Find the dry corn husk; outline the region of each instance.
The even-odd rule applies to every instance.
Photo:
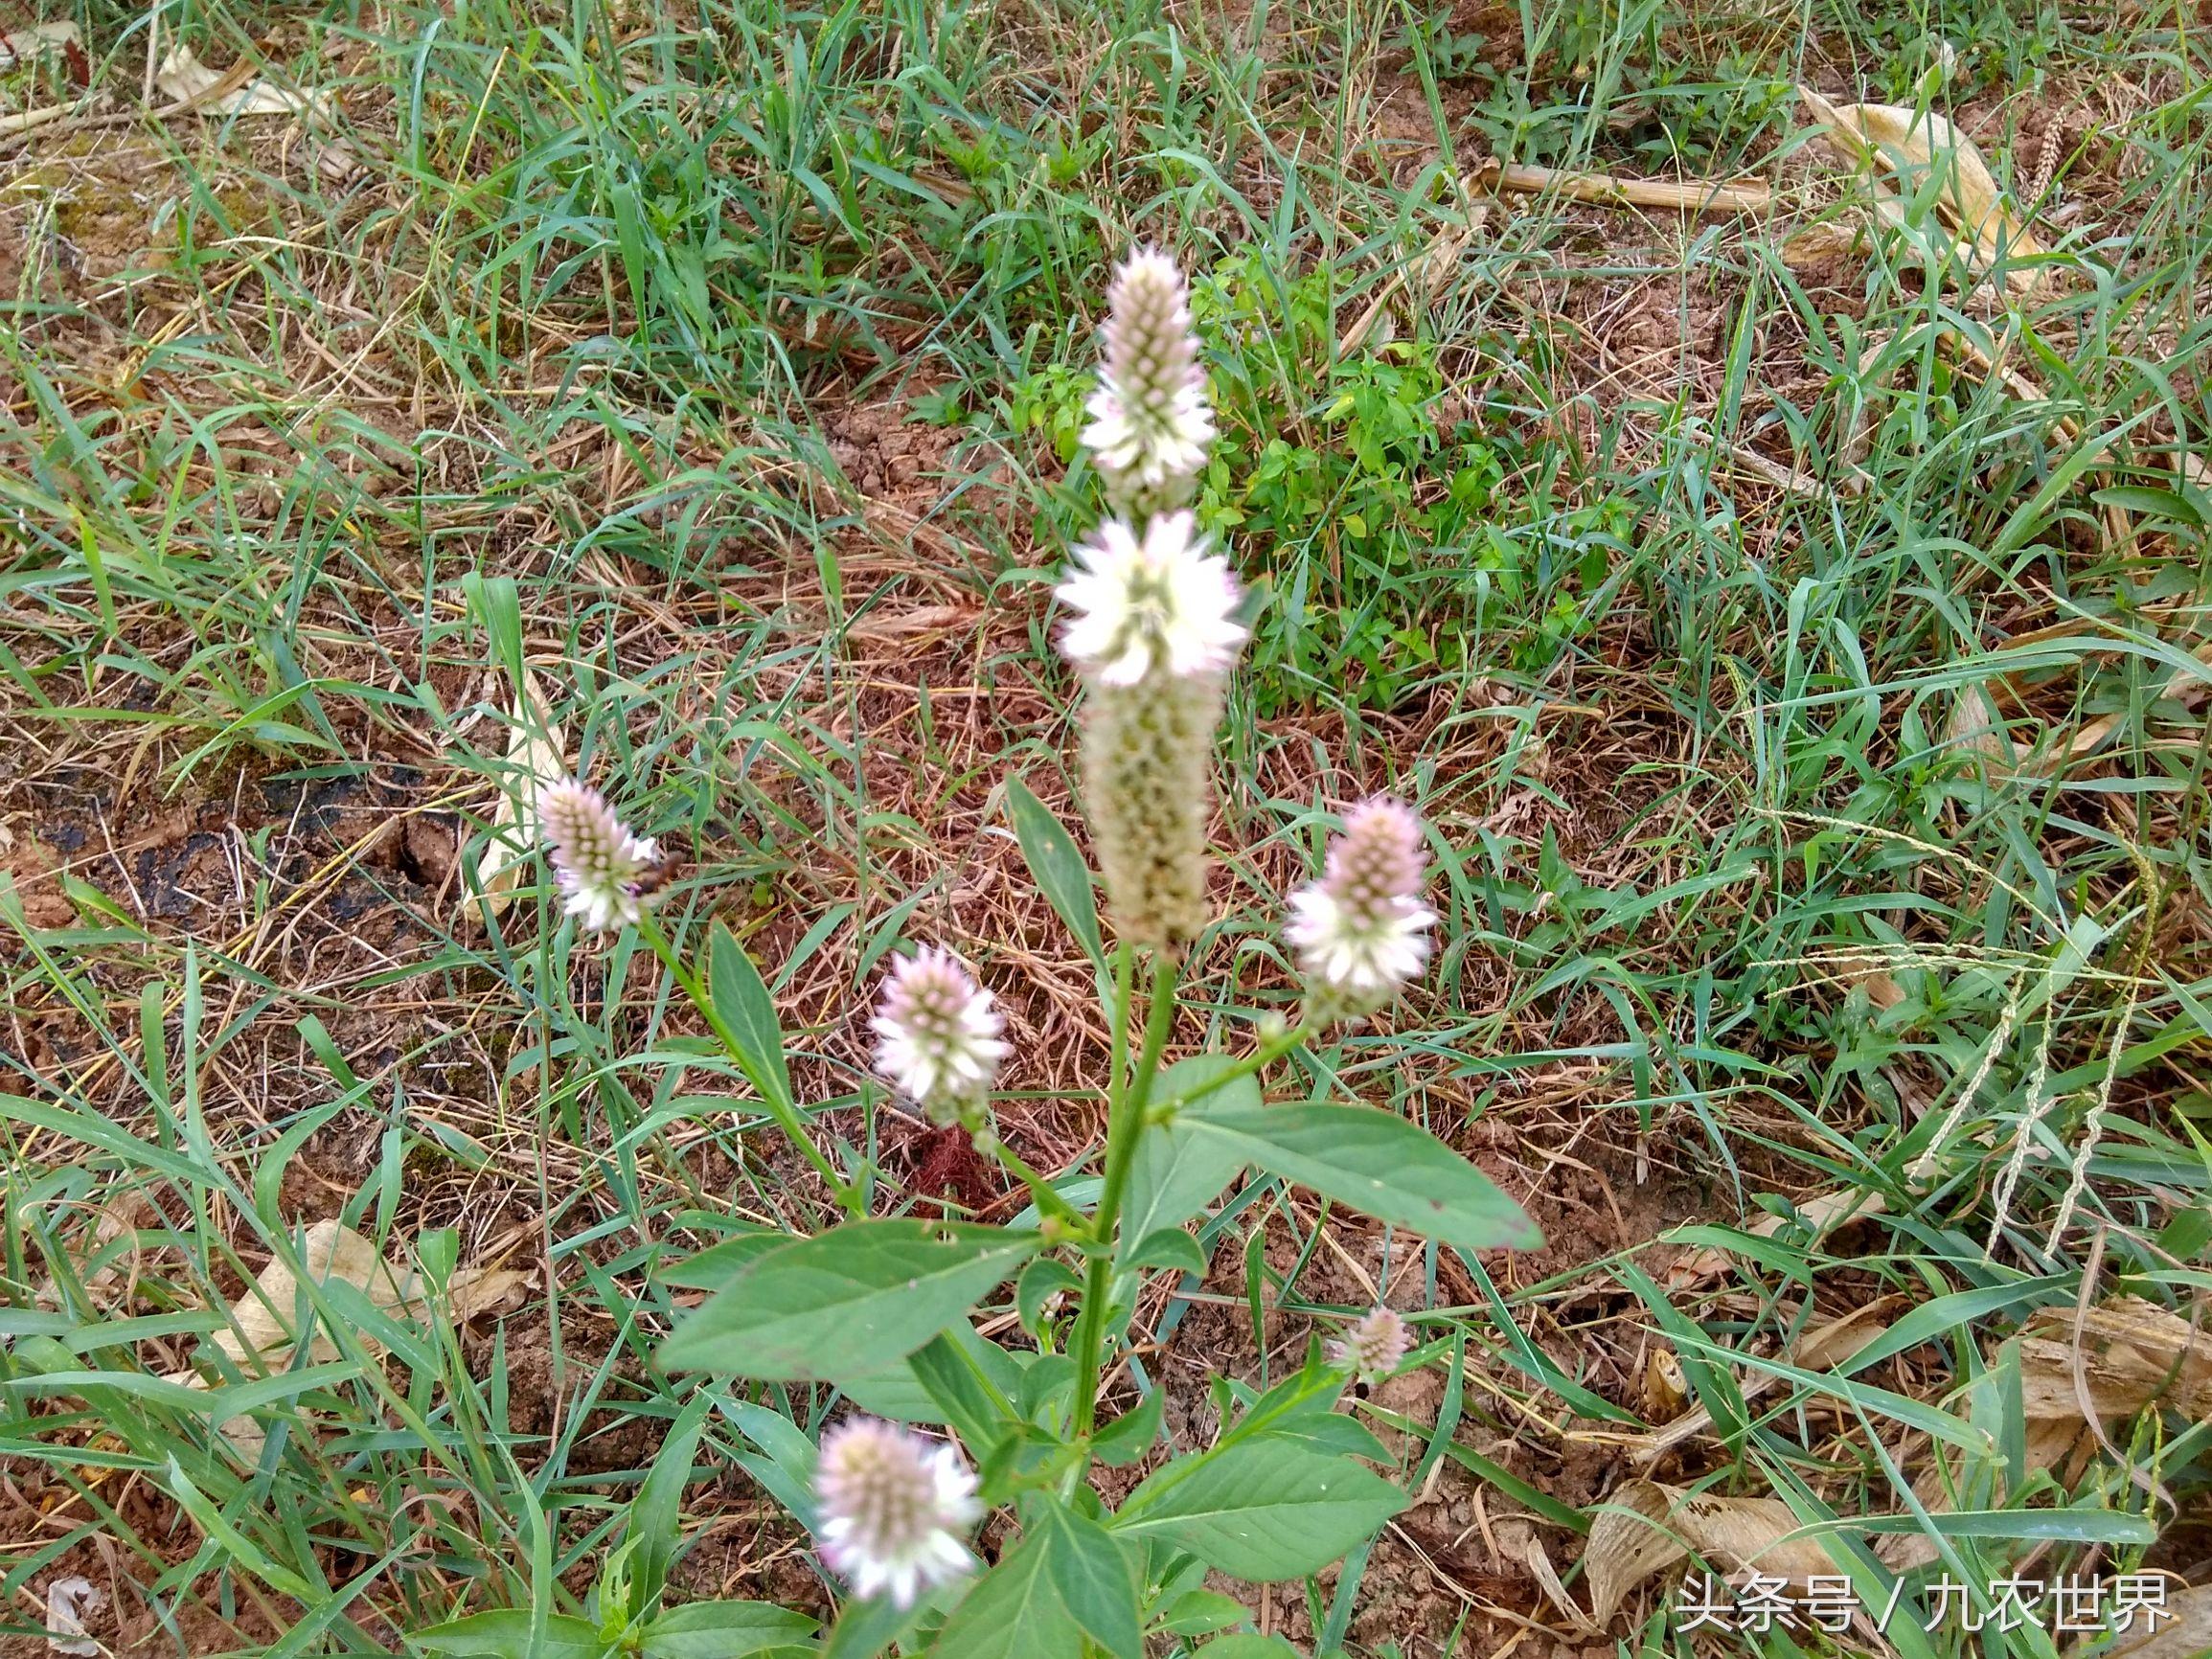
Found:
[[[2179,1588],[2178,1595],[2170,1589],[2164,1604],[2168,1619],[2156,1622],[2138,1620],[2111,1646],[2101,1649],[2097,1659],[2201,1659],[2212,1650],[2212,1585]],[[2068,1648],[2068,1659],[2080,1659],[2103,1639],[2089,1637]]]
[[[308,1312],[299,1279],[282,1260],[271,1261],[249,1288],[229,1306],[227,1325],[211,1335],[210,1342],[246,1375],[274,1375],[291,1364],[298,1328]],[[368,1238],[328,1219],[308,1226],[303,1235],[298,1256],[310,1283],[319,1287],[342,1282],[362,1291],[379,1311],[405,1319],[419,1315],[423,1307],[422,1287],[416,1274],[399,1275]],[[455,1271],[446,1289],[455,1318],[464,1320],[507,1304],[531,1282],[528,1275],[513,1269],[475,1267]],[[257,1459],[266,1435],[251,1418],[237,1416],[219,1424],[219,1432],[245,1461]],[[324,1364],[340,1356],[338,1345],[319,1329],[309,1341],[307,1359]],[[168,1379],[195,1389],[214,1386],[196,1368],[171,1374]],[[360,1338],[371,1352],[380,1352],[380,1345],[364,1331]]]
[[[179,44],[166,54],[154,77],[156,85],[174,103],[189,104],[214,115],[247,117],[304,115],[320,118],[329,116],[331,104],[327,92],[304,93],[281,89],[263,78],[253,78],[234,86],[225,84],[240,80],[240,71],[219,72],[202,63],[191,47]]]
[[[2102,1436],[2105,1424],[2132,1418],[2155,1402],[2194,1419],[2212,1418],[2212,1332],[2138,1298],[2122,1297],[2087,1309],[2071,1307],[2043,1309],[2027,1322],[2018,1339],[2027,1468],[2047,1470],[2067,1483]],[[1887,1536],[1877,1545],[1877,1556],[1901,1572],[1935,1560],[1935,1546],[1924,1534]],[[1940,1457],[1912,1483],[1915,1495],[1931,1513],[1949,1510],[1955,1477],[1950,1463]]]
[[[0,73],[11,69],[23,62],[54,53],[81,50],[81,34],[75,22],[57,20],[0,30]],[[81,112],[88,105],[86,101],[34,107],[0,116],[0,138],[22,133]]]
[[[1523,1516],[1508,1516],[1497,1521],[1494,1534],[1501,1555],[1525,1564],[1551,1604],[1580,1631],[1591,1636],[1600,1633],[1567,1591],[1534,1524]]]
[[[1691,1492],[1654,1481],[1630,1481],[1608,1499],[1608,1508],[1594,1518],[1583,1557],[1595,1624],[1606,1625],[1630,1591],[1646,1579],[1695,1553],[1729,1572],[1749,1571],[1785,1579],[1802,1592],[1810,1576],[1836,1574],[1839,1569],[1817,1539],[1790,1537],[1802,1524],[1781,1500]]]
[[[536,793],[539,786],[558,783],[568,775],[563,729],[549,719],[534,676],[525,670],[523,689],[516,701],[509,751],[509,772],[492,808],[489,830],[476,855],[474,877],[481,898],[474,901],[480,918],[487,924],[512,903],[513,892],[528,868],[536,838]]]
[[[1699,180],[1678,181],[1632,177],[1499,162],[1494,159],[1472,175],[1471,183],[1483,190],[1529,194],[1556,192],[1577,200],[1597,204],[1703,214],[1763,213],[1772,205],[1772,189],[1761,180]]]
[[[21,61],[80,44],[80,32],[74,22],[63,20],[35,23],[21,27],[0,30],[0,70],[10,69]]]
[[[1913,1299],[1903,1293],[1890,1293],[1834,1319],[1807,1329],[1790,1349],[1790,1362],[1807,1371],[1831,1371],[1845,1365],[1888,1329],[1894,1316],[1904,1311]]]
[[[1678,1357],[1670,1348],[1654,1347],[1646,1365],[1645,1397],[1650,1415],[1654,1420],[1668,1421],[1679,1416],[1688,1404],[1688,1386],[1686,1376]]]
[[[1892,1317],[1903,1310],[1911,1300],[1902,1293],[1893,1293],[1806,1330],[1790,1349],[1789,1362],[1804,1371],[1832,1371],[1843,1366],[1888,1329]],[[1644,1467],[1713,1426],[1709,1408],[1699,1404],[1660,1412],[1657,1391],[1648,1386],[1647,1396],[1653,1407],[1653,1417],[1666,1419],[1664,1427],[1626,1447],[1630,1462]],[[1785,1380],[1774,1372],[1761,1372],[1745,1378],[1741,1392],[1746,1404],[1757,1401]],[[1654,1351],[1653,1375],[1656,1376],[1658,1352],[1665,1352],[1676,1377],[1682,1376],[1678,1359],[1669,1351]],[[1679,1391],[1686,1404],[1687,1383],[1683,1378]]]
[[[2102,1419],[2131,1416],[2155,1400],[2163,1399],[2193,1420],[2212,1419],[2212,1332],[2141,1299],[2124,1296],[2087,1309],[2046,1308],[2027,1322],[2021,1337],[2023,1412],[2028,1419],[2084,1416],[2082,1396],[2073,1381],[2077,1347],[2088,1399]]]
[[[2018,693],[2002,677],[1962,688],[1955,694],[1949,735],[1952,743],[1985,757],[1991,771],[2003,776],[2045,776],[2068,762],[2084,760],[2103,748],[2127,716],[2116,712],[2087,722],[2070,736],[2025,753],[2007,734],[2007,721],[1999,707],[2000,701],[2019,702]],[[2192,713],[2212,694],[2212,641],[2197,646],[2191,655],[2201,668],[2175,670],[2157,693],[2158,700],[2175,702]],[[2009,724],[2040,729],[2040,723],[2024,713]]]
[[[1986,273],[2002,257],[2012,261],[2030,259],[2048,251],[2008,203],[1976,148],[1947,119],[1932,112],[1878,103],[1836,103],[1802,85],[1797,92],[1834,151],[1869,173],[1877,214],[1889,223],[1903,223],[1903,195],[1885,174],[1897,174],[1908,192],[1917,187],[1919,175],[1932,171],[1939,177],[1938,213],[1958,237],[1973,269]],[[2032,268],[2007,270],[2007,284],[2016,293],[2028,294],[2041,284],[2040,271]]]

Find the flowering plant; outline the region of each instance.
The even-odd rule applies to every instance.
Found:
[[[701,1391],[761,1451],[749,1467],[813,1531],[821,1560],[850,1590],[826,1641],[834,1655],[875,1654],[894,1645],[952,1659],[1143,1657],[1149,1633],[1214,1630],[1188,1600],[1209,1570],[1257,1581],[1304,1578],[1355,1548],[1407,1502],[1373,1466],[1384,1448],[1338,1404],[1353,1380],[1379,1381],[1404,1364],[1411,1337],[1402,1314],[1378,1307],[1263,1395],[1236,1389],[1212,1444],[1158,1458],[1163,1398],[1153,1387],[1118,1414],[1103,1413],[1147,1272],[1206,1269],[1189,1225],[1248,1167],[1463,1251],[1539,1242],[1518,1208],[1444,1143],[1391,1112],[1320,1100],[1266,1104],[1261,1082],[1270,1065],[1333,1028],[1381,1012],[1425,967],[1437,917],[1424,904],[1425,828],[1402,804],[1381,798],[1350,807],[1319,877],[1288,898],[1286,931],[1305,984],[1300,1020],[1261,1020],[1249,1051],[1165,1061],[1183,960],[1210,920],[1206,860],[1215,737],[1227,679],[1246,636],[1233,570],[1186,508],[1214,432],[1180,272],[1164,255],[1140,250],[1116,272],[1086,441],[1113,514],[1079,548],[1058,593],[1068,618],[1058,643],[1082,680],[1083,799],[1115,948],[1096,950],[1112,1027],[1098,1183],[1048,1181],[997,1139],[990,1102],[1008,1046],[991,995],[949,952],[924,947],[887,972],[873,1019],[878,1074],[936,1123],[961,1125],[1029,1189],[1031,1211],[1009,1227],[866,1216],[867,1191],[822,1152],[793,1097],[769,992],[731,934],[717,929],[702,971],[677,955],[653,921],[644,877],[655,855],[593,791],[569,784],[544,793],[539,820],[567,913],[588,928],[636,927],[686,991],[848,1217],[816,1236],[741,1235],[686,1262],[679,1281],[712,1292],[661,1347],[661,1366],[710,1379]],[[660,1582],[627,1578],[599,1596],[601,1651],[707,1653],[707,1632],[770,1628],[787,1652],[791,1614],[744,1602],[659,1610]],[[1028,861],[1064,920],[1093,946],[1101,936],[1094,887],[1069,834],[1018,782],[1008,787]],[[825,1384],[844,1399],[816,1444],[727,1383]],[[978,1334],[972,1311],[1011,1280],[1021,1339],[1003,1347]],[[1099,1465],[1154,1466],[1112,1508],[1090,1478]],[[988,1566],[975,1529],[990,1511],[1012,1512]],[[688,1469],[703,1403],[662,1455]],[[639,1546],[665,1566],[667,1544]]]

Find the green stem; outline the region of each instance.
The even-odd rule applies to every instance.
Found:
[[[1315,1034],[1311,1028],[1301,1024],[1270,1040],[1194,1089],[1169,1097],[1152,1111],[1154,1121],[1163,1121],[1192,1103],[1244,1077],[1251,1075],[1306,1043]]]
[[[1135,1148],[1144,1128],[1145,1108],[1174,1020],[1177,962],[1164,956],[1155,958],[1142,1052],[1133,1074],[1122,1088],[1118,1066],[1111,1094],[1104,1182],[1092,1227],[1092,1251],[1087,1267],[1083,1301],[1073,1346],[1077,1383],[1072,1429],[1078,1441],[1089,1435],[1095,1424],[1105,1330],[1121,1206]],[[1126,1054],[1128,998],[1124,993],[1117,1022],[1118,1048]]]
[[[1080,1228],[1083,1218],[1050,1184],[1048,1180],[992,1133],[991,1148],[1001,1167],[1013,1174],[1026,1186],[1040,1214],[1052,1216]]]
[[[1132,1011],[1133,950],[1126,941],[1117,946],[1114,964],[1114,1003],[1110,1042],[1109,1073],[1107,1085],[1109,1128],[1116,1118],[1126,1090],[1129,1051],[1129,1017]]]
[[[681,959],[650,915],[641,917],[637,927],[658,959],[678,983],[733,1060],[750,1076],[739,1039],[718,1013],[696,972]],[[857,1184],[845,1182],[827,1156],[815,1146],[795,1107],[775,1099],[754,1079],[761,1103],[831,1189],[840,1205],[856,1217],[864,1214],[865,1200]]]

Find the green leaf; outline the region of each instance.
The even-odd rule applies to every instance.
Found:
[[[1065,1353],[1036,1354],[1022,1372],[1016,1402],[1022,1419],[1029,1424],[1040,1424],[1046,1420],[1042,1414],[1057,1399],[1072,1391],[1075,1375],[1075,1361]]]
[[[975,1226],[889,1218],[853,1222],[814,1238],[796,1240],[753,1260],[718,1293],[681,1323],[659,1352],[666,1368],[775,1380],[841,1379],[883,1371],[959,1321],[973,1305],[1041,1246],[1038,1235]]]
[[[2212,1241],[2212,1210],[2201,1205],[2178,1211],[2161,1230],[2155,1241],[2161,1251],[2178,1260],[2189,1260],[2199,1257]]]
[[[1244,1606],[1232,1598],[1215,1591],[1198,1589],[1187,1592],[1169,1606],[1157,1628],[1165,1633],[1186,1635],[1210,1634],[1243,1622],[1249,1616]]]
[[[913,1369],[910,1356],[883,1370],[839,1378],[837,1386],[847,1398],[868,1415],[906,1423],[939,1424],[946,1421],[944,1412]]]
[[[794,1101],[786,1061],[782,1027],[770,994],[752,960],[726,926],[717,923],[710,941],[709,989],[715,1011],[738,1044],[737,1060],[763,1099],[777,1106],[793,1107]]]
[[[1022,853],[1038,886],[1103,975],[1106,963],[1091,873],[1071,834],[1019,778],[1009,778],[1006,786],[1010,814]]]
[[[1555,1525],[1586,1534],[1590,1529],[1589,1518],[1524,1481],[1501,1466],[1451,1440],[1441,1444],[1444,1455]],[[1406,1432],[1419,1432],[1422,1425],[1410,1419],[1400,1419],[1400,1423]]]
[[[1158,1439],[1164,1413],[1164,1390],[1154,1385],[1136,1407],[1097,1431],[1092,1440],[1092,1450],[1100,1462],[1119,1467],[1139,1461]]]
[[[1473,1254],[1462,1252],[1461,1260],[1493,1311],[1492,1329],[1503,1335],[1505,1345],[1498,1356],[1568,1403],[1578,1415],[1619,1422],[1639,1431],[1645,1428],[1641,1419],[1585,1388],[1566,1375],[1541,1348],[1537,1346],[1522,1332],[1485,1267]]]
[[[1022,1539],[974,1585],[944,1627],[933,1651],[971,1659],[1082,1659],[1085,1639],[1119,1659],[1143,1659],[1137,1589],[1131,1557],[1101,1525],[1056,1503],[1040,1509]]]
[[[938,1334],[909,1356],[907,1363],[947,1422],[968,1444],[972,1455],[983,1459],[1001,1435],[1018,1421],[1008,1389],[1000,1386],[992,1366],[956,1340],[960,1334],[973,1335],[972,1329],[963,1320],[953,1329]],[[975,1346],[989,1351],[994,1359],[1002,1359],[998,1350],[977,1338]],[[1019,1389],[1021,1379],[1018,1373],[1010,1379],[1012,1389]]]
[[[910,1423],[946,1423],[950,1420],[917,1366],[924,1349],[883,1371],[839,1379],[839,1389],[868,1414]],[[1020,1387],[1023,1370],[1007,1351],[978,1335],[970,1323],[954,1325],[944,1336],[962,1349],[979,1370],[984,1379],[1002,1396],[1010,1398]]]
[[[1967,1329],[1979,1320],[2021,1307],[2045,1305],[2073,1300],[2081,1277],[2076,1273],[1973,1288],[1937,1297],[1906,1311],[1886,1330],[1879,1334],[1834,1370],[1851,1376],[1881,1361],[1955,1330]]]
[[[642,1606],[655,1605],[666,1583],[680,1534],[681,1504],[705,1420],[714,1405],[709,1392],[702,1390],[687,1404],[671,1428],[630,1509],[626,1541],[634,1540],[637,1546],[635,1582]]]
[[[435,1653],[463,1656],[467,1659],[599,1659],[606,1648],[595,1627],[583,1619],[558,1615],[549,1617],[543,1631],[533,1637],[531,1612],[520,1609],[504,1609],[472,1615],[412,1635],[408,1640]]]
[[[902,1609],[888,1598],[880,1597],[872,1600],[848,1602],[842,1608],[823,1648],[822,1659],[873,1659],[913,1625],[926,1602],[910,1609]]]
[[[2015,1540],[2047,1540],[2111,1545],[2147,1545],[2157,1541],[2158,1529],[2148,1517],[2124,1511],[2099,1509],[2061,1508],[1931,1512],[1925,1526],[1945,1536]],[[1923,1531],[1924,1523],[1914,1514],[1854,1517],[1800,1529],[1800,1535],[1836,1532],[1881,1534],[1904,1534]]]
[[[1296,1441],[1311,1449],[1334,1456],[1356,1456],[1384,1463],[1391,1461],[1391,1453],[1379,1438],[1356,1419],[1330,1409],[1317,1409],[1289,1415],[1261,1430],[1264,1435]]]
[[[662,1268],[659,1276],[665,1284],[680,1287],[720,1290],[732,1282],[742,1269],[758,1257],[793,1241],[793,1234],[764,1229],[757,1232],[747,1232],[707,1247]]]
[[[1131,1158],[1121,1221],[1125,1252],[1165,1229],[1180,1228],[1217,1199],[1248,1161],[1243,1152],[1220,1140],[1202,1135],[1196,1125],[1202,1115],[1217,1110],[1264,1111],[1257,1079],[1247,1074],[1194,1100],[1192,1105],[1140,1137]],[[1153,1085],[1153,1101],[1191,1096],[1235,1063],[1228,1056],[1205,1053],[1168,1066]]]
[[[518,698],[524,696],[530,680],[525,667],[524,633],[517,581],[511,576],[487,577],[475,572],[465,572],[459,581],[467,607],[487,635],[491,656],[506,669],[512,688]]]
[[[1537,1248],[1542,1235],[1516,1205],[1469,1163],[1426,1131],[1380,1108],[1315,1102],[1277,1106],[1218,1103],[1230,1090],[1178,1115],[1171,1128],[1187,1125],[1201,1146],[1214,1148],[1218,1156],[1256,1165],[1375,1217],[1463,1249]]]
[[[1407,1506],[1405,1497],[1394,1486],[1359,1463],[1312,1450],[1298,1441],[1265,1435],[1167,1466],[1142,1484],[1113,1519],[1115,1530],[1145,1538],[1160,1538],[1223,1572],[1255,1582],[1300,1578],[1332,1562]]]
[[[787,1417],[765,1405],[726,1396],[717,1400],[718,1409],[761,1453],[737,1450],[733,1458],[804,1525],[811,1526],[815,1520],[813,1488],[818,1462],[818,1447]]]
[[[1198,1650],[1203,1659],[1300,1659],[1296,1648],[1281,1637],[1251,1632],[1241,1632],[1222,1637],[1206,1645]]]
[[[168,1460],[166,1484],[169,1491],[213,1543],[227,1552],[235,1563],[287,1595],[311,1605],[328,1593],[327,1584],[312,1583],[292,1569],[271,1558],[234,1526],[225,1512],[189,1480],[172,1451]],[[310,1557],[302,1566],[321,1579],[320,1564]],[[219,1424],[232,1414],[211,1415],[212,1420]]]
[[[1170,1227],[1158,1229],[1142,1239],[1127,1258],[1129,1266],[1164,1269],[1175,1269],[1203,1275],[1209,1268],[1207,1257],[1196,1239],[1182,1228]]]
[[[2193,528],[2203,529],[2206,521],[2201,511],[2192,503],[2178,493],[2167,489],[2138,486],[2120,485],[2093,491],[2092,499],[2101,505],[2117,507],[2139,515],[2164,519]]]
[[[1616,1278],[1631,1288],[1646,1304],[1673,1346],[1694,1398],[1709,1412],[1716,1435],[1732,1450],[1738,1449],[1748,1429],[1749,1412],[1743,1391],[1726,1363],[1708,1351],[1713,1346],[1700,1328],[1680,1311],[1652,1279],[1631,1263],[1622,1262],[1616,1269]]]
[[[806,1641],[818,1625],[812,1618],[771,1603],[746,1601],[718,1601],[687,1604],[663,1614],[645,1628],[643,1659],[736,1659]]]
[[[2141,410],[2125,421],[2083,436],[2066,457],[2050,470],[2033,495],[2013,511],[1987,551],[1986,563],[1996,566],[2034,540],[2048,522],[2054,506],[2071,490],[2082,475],[2098,466],[2105,453],[2115,448],[2129,433],[2157,414],[2155,406]]]

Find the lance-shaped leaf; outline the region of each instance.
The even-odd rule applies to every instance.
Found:
[[[1541,1244],[1541,1233],[1516,1204],[1468,1162],[1426,1131],[1393,1114],[1369,1107],[1317,1102],[1277,1106],[1231,1105],[1209,1107],[1201,1102],[1175,1119],[1188,1125],[1196,1145],[1220,1148],[1223,1153],[1311,1189],[1366,1215],[1463,1249],[1535,1248]]]
[[[1121,1543],[1099,1524],[1056,1503],[1039,1509],[1022,1539],[976,1583],[948,1621],[933,1650],[964,1659],[1083,1659],[1087,1642],[1119,1659],[1142,1659],[1144,1649],[1133,1564]]]
[[[1114,1530],[1140,1537],[1158,1537],[1223,1572],[1256,1582],[1299,1578],[1334,1561],[1407,1506],[1400,1489],[1357,1461],[1318,1451],[1302,1440],[1264,1434],[1192,1460],[1168,1466],[1142,1484],[1113,1519]]]
[[[719,1292],[679,1326],[659,1352],[664,1367],[774,1380],[838,1379],[882,1372],[964,1318],[970,1307],[1041,1247],[1038,1234],[906,1219],[862,1220],[765,1252],[747,1262]]]

